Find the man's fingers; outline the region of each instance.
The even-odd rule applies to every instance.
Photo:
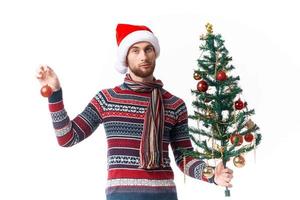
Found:
[[[232,184],[228,183],[227,182],[226,187],[231,188],[232,186]]]
[[[232,186],[232,184],[231,183],[224,180],[220,182],[219,185],[222,186],[231,188]]]
[[[232,170],[229,168],[225,168],[222,162],[220,162],[216,167],[215,180],[218,185],[230,188],[231,186],[232,188],[232,184],[230,183],[233,177],[233,170]]]
[[[38,73],[36,76],[37,79],[42,79],[42,77],[43,77],[41,73]]]
[[[233,173],[225,173],[226,175],[226,177],[233,178]]]
[[[40,70],[43,72],[45,72],[46,68],[45,65],[41,64],[43,65],[40,65]]]
[[[40,66],[41,70],[42,71],[45,73],[48,73],[53,71],[48,65],[44,64],[40,65],[41,67]]]
[[[43,75],[44,73],[41,65],[36,71],[36,78],[41,79],[43,78]]]
[[[225,182],[230,182],[233,177],[232,175],[228,174],[222,174],[221,176],[222,180],[227,181]]]
[[[223,180],[228,183],[231,181],[231,178],[227,177],[226,176]]]
[[[37,69],[37,73],[36,77],[39,79],[43,79],[48,75],[50,75],[53,71],[50,67],[44,64],[41,64],[39,68]]]
[[[228,168],[226,168],[221,171],[224,173],[228,173],[232,174],[233,172],[234,171]]]
[[[229,182],[224,181],[222,185],[222,186],[230,188],[232,187],[232,184]]]
[[[53,71],[53,69],[49,66],[47,64],[47,67],[49,71]]]
[[[218,176],[217,180],[218,184],[219,185],[227,187],[232,187],[231,183],[230,183],[233,177],[232,170],[225,169],[221,171],[223,172]]]

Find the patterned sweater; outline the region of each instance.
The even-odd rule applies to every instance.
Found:
[[[144,199],[142,200],[157,198],[161,199],[176,200],[177,198],[173,172],[170,166],[170,161],[168,149],[169,145],[171,145],[177,166],[183,171],[183,156],[178,148],[192,149],[192,145],[188,133],[188,123],[187,110],[184,101],[163,89],[163,101],[165,109],[165,125],[163,139],[163,159],[165,167],[160,169],[148,170],[139,168],[139,151],[141,136],[143,129],[144,114],[148,104],[151,93],[138,93],[130,90],[125,83],[114,88],[101,90],[98,94],[97,93],[82,112],[71,121],[64,107],[62,95],[62,90],[53,93],[49,100],[49,107],[56,135],[59,145],[66,147],[73,146],[91,135],[102,122],[106,133],[108,148],[107,154],[108,168],[108,176],[106,192],[107,199],[111,200]],[[185,169],[188,176],[209,182],[213,182],[213,178],[208,180],[202,175],[202,171],[205,166],[204,161],[187,157]]]

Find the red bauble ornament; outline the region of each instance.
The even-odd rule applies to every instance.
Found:
[[[216,79],[219,81],[225,81],[227,78],[227,76],[225,72],[221,70],[221,71],[218,72],[216,76]]]
[[[232,144],[235,144],[235,141],[238,140],[236,145],[239,146],[243,143],[243,137],[239,134],[233,134],[232,136],[231,134],[230,141]]]
[[[52,88],[48,85],[44,85],[41,89],[40,91],[42,96],[45,97],[50,97],[53,93],[53,92]]]
[[[253,134],[249,133],[248,132],[245,136],[244,134],[244,138],[246,142],[252,142],[254,138]]]
[[[206,81],[202,80],[198,82],[197,87],[198,91],[202,92],[206,92],[208,88],[208,85]]]
[[[243,100],[242,102],[239,98],[235,103],[235,109],[240,110],[244,108],[244,105]]]

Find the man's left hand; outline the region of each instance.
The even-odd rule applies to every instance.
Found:
[[[232,170],[228,168],[224,168],[223,162],[222,161],[216,166],[215,171],[215,175],[214,180],[217,185],[228,187],[232,187],[232,184],[230,182],[233,177],[233,172]]]

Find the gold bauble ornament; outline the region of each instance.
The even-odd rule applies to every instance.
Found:
[[[195,71],[193,76],[195,80],[200,80],[201,78],[200,74],[196,72]]]
[[[255,123],[250,119],[245,123],[247,124],[245,124],[248,129],[252,129],[255,125]]]
[[[224,152],[225,148],[225,147],[222,146],[214,143],[213,146],[214,149],[218,151],[222,154]]]
[[[213,177],[214,173],[214,171],[213,167],[209,166],[206,166],[203,170],[202,174],[203,172],[203,176],[204,176],[209,179],[209,178]]]
[[[245,158],[243,156],[239,155],[239,156],[234,157],[233,162],[236,167],[240,168],[245,166]]]
[[[214,112],[211,110],[207,110],[205,113],[205,117],[209,119],[213,119],[215,116]]]

